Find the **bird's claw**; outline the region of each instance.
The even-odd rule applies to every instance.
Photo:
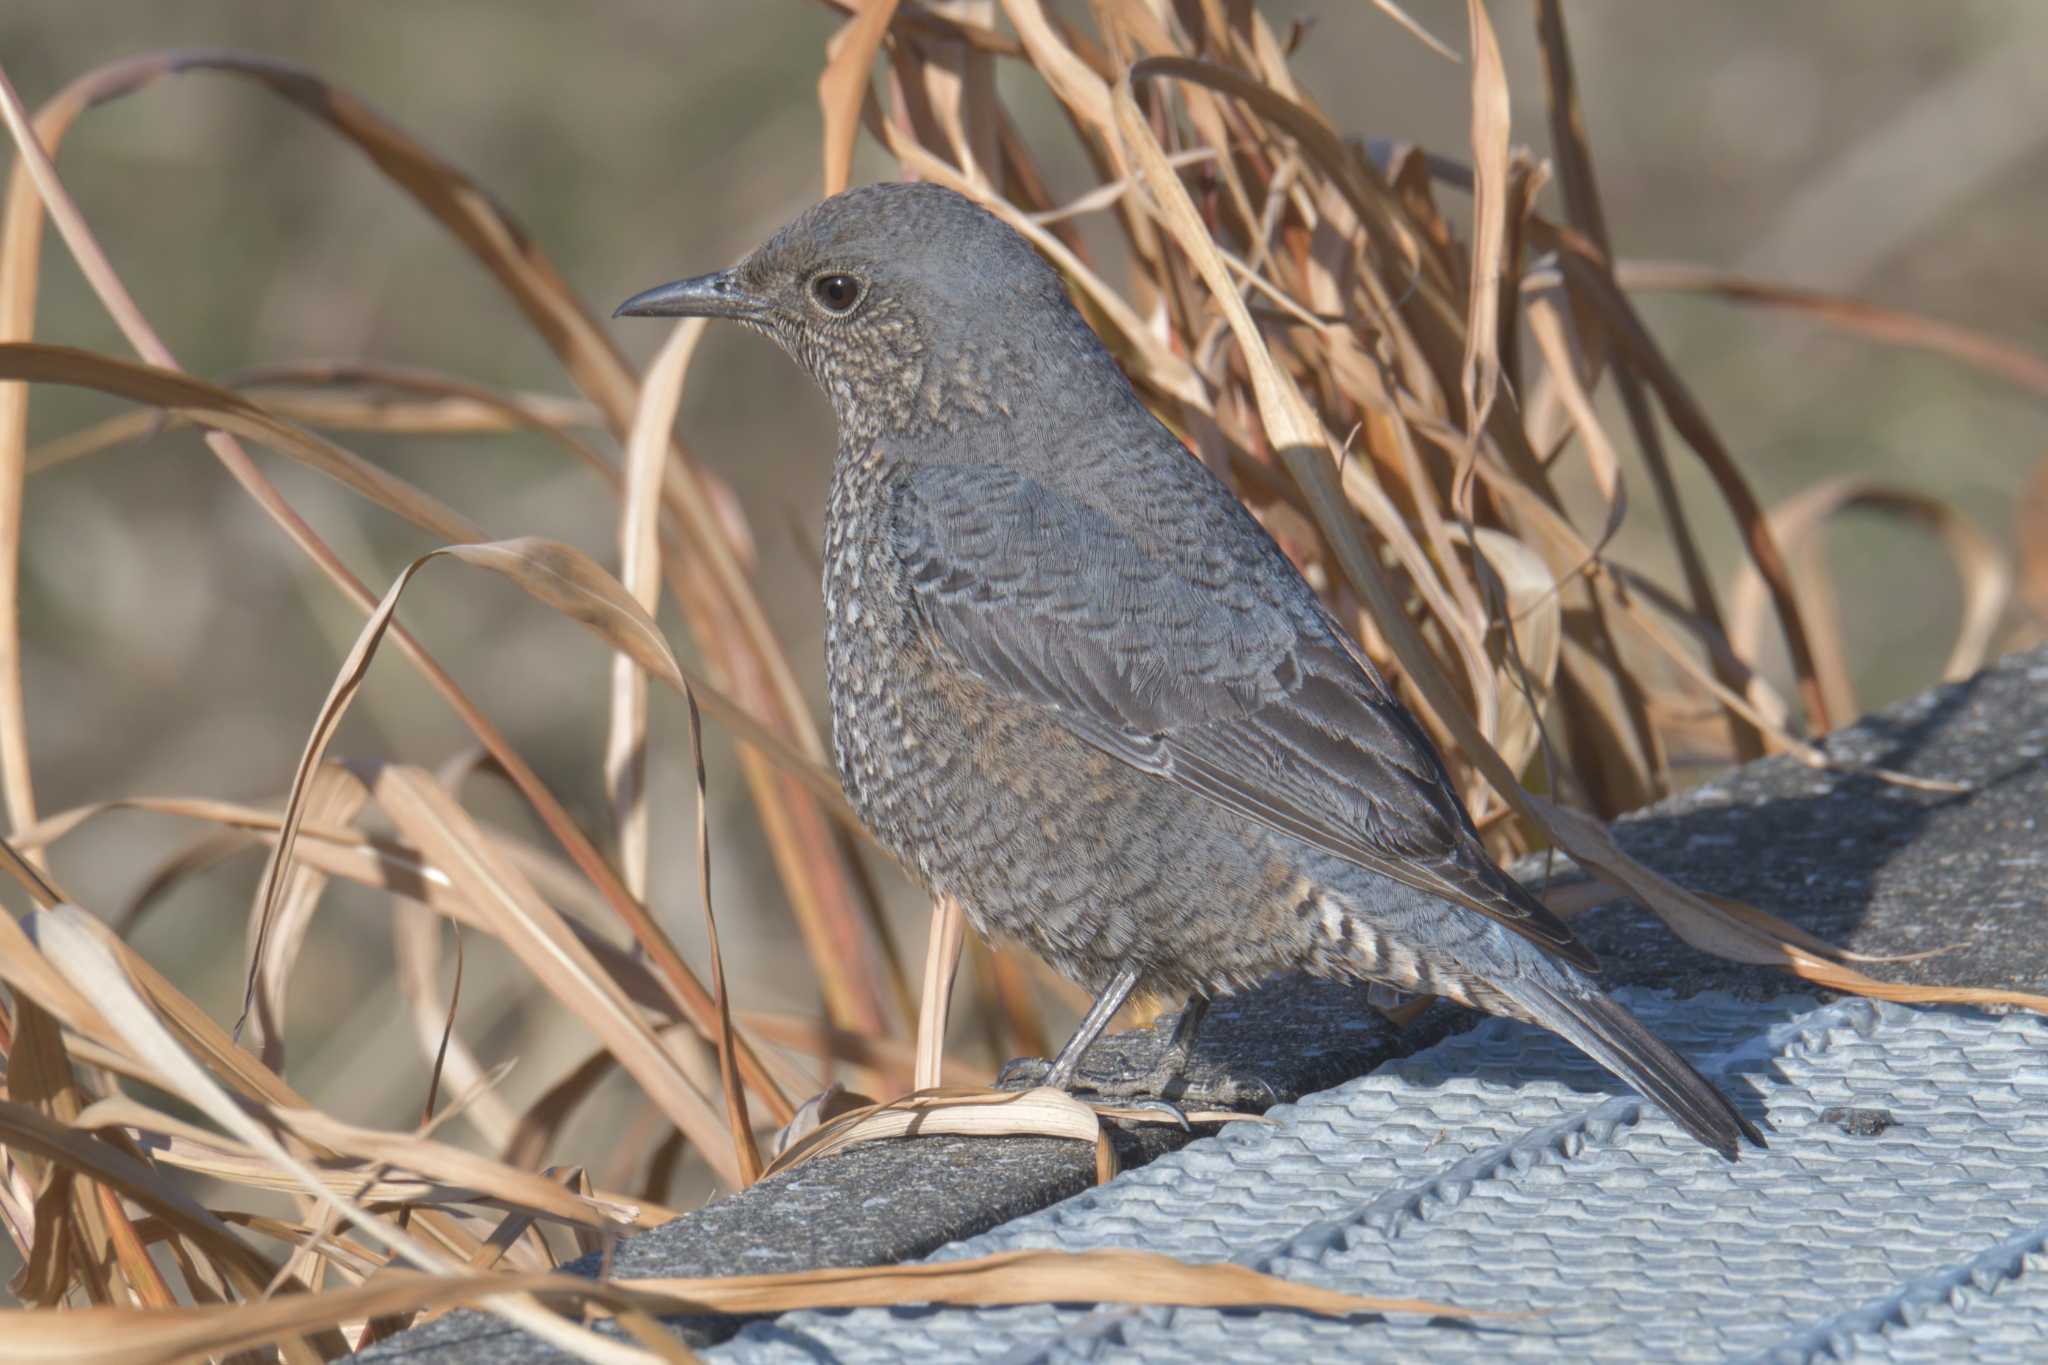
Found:
[[[995,1088],[1000,1089],[1028,1090],[1044,1085],[1053,1065],[1047,1059],[1036,1057],[1020,1057],[1007,1062],[999,1071],[995,1079]]]

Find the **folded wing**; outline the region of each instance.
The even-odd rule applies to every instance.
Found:
[[[918,613],[936,644],[993,689],[1046,708],[1083,740],[1133,767],[1198,793],[1218,806],[1500,922],[1557,955],[1593,971],[1598,964],[1567,927],[1489,859],[1426,737],[1363,659],[1347,648],[1313,594],[1243,509],[1224,499],[1189,497],[1175,522],[1136,524],[1009,469],[959,464],[916,466],[898,487],[894,534]]]

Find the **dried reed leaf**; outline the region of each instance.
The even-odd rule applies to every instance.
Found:
[[[0,793],[10,828],[18,829],[37,820],[29,753],[27,712],[22,683],[20,621],[20,548],[23,542],[23,495],[28,468],[27,429],[28,385],[0,381]],[[10,175],[4,226],[0,233],[0,342],[31,334],[40,255],[40,236],[23,221],[36,216],[38,204],[28,166],[18,158]]]
[[[1353,588],[1371,605],[1374,623],[1384,632],[1409,677],[1500,794],[1515,802],[1521,789],[1456,698],[1432,654],[1403,609],[1378,562],[1362,542],[1335,487],[1329,463],[1335,445],[1287,372],[1274,362],[1182,186],[1164,162],[1164,153],[1138,110],[1132,91],[1135,80],[1157,74],[1203,76],[1199,64],[1152,58],[1133,67],[1116,89],[1118,123],[1164,221],[1201,273],[1229,322],[1252,378],[1259,414],[1270,442],[1294,476]],[[1390,503],[1384,506],[1385,525],[1376,523],[1400,554],[1426,598],[1436,577]],[[1474,642],[1464,652],[1478,692],[1493,687],[1491,664]],[[1432,603],[1439,622],[1457,619],[1440,587]]]
[[[259,959],[256,952],[260,936],[262,905],[260,899],[252,902],[245,941],[245,975],[254,985],[250,1022],[252,1043],[266,1066],[281,1073],[284,1069],[283,1034],[289,976],[302,948],[328,877],[315,867],[297,863],[286,873],[266,954]],[[325,826],[348,827],[368,802],[368,789],[348,770],[323,763],[312,775],[305,804],[307,820]]]
[[[440,1276],[454,1274],[457,1269],[397,1229],[363,1210],[356,1201],[327,1190],[315,1172],[215,1083],[203,1066],[166,1031],[152,1006],[128,976],[103,927],[82,912],[67,906],[35,913],[36,944],[73,986],[90,993],[127,1049],[155,1070],[160,1087],[194,1105],[228,1132],[298,1178],[302,1190],[347,1219],[368,1236],[412,1264]],[[524,1296],[494,1293],[479,1305],[546,1340],[585,1359],[640,1363],[645,1357],[558,1318]]]
[[[1535,238],[1557,252],[1576,295],[1598,308],[1609,333],[1632,373],[1639,375],[1657,397],[1673,427],[1711,475],[1721,497],[1743,533],[1748,554],[1767,583],[1813,728],[1820,733],[1833,728],[1834,720],[1820,690],[1810,642],[1783,557],[1748,480],[1720,440],[1701,407],[1603,265],[1592,261],[1538,222]],[[1718,614],[1704,613],[1719,627]]]
[[[625,452],[625,482],[620,515],[621,584],[650,619],[657,607],[660,587],[659,517],[663,467],[686,370],[708,322],[692,318],[675,327],[647,371]],[[619,843],[620,872],[634,898],[646,900],[649,850],[645,781],[648,734],[646,674],[629,653],[616,656],[612,673],[610,726],[605,749],[605,778]]]
[[[316,1169],[327,1188],[365,1202],[444,1203],[485,1202],[584,1227],[628,1226],[647,1229],[658,1224],[637,1202],[601,1193],[576,1195],[553,1180],[423,1136],[370,1129],[347,1123],[316,1110],[267,1109],[266,1114],[290,1132],[343,1155],[324,1159]],[[95,1101],[71,1123],[79,1131],[119,1127],[161,1136],[144,1146],[157,1161],[252,1189],[298,1192],[297,1179],[245,1144],[194,1126],[123,1095]]]
[[[636,390],[620,356],[528,235],[471,181],[349,95],[302,67],[223,51],[153,53],[100,69],[67,86],[45,111],[41,129],[53,141],[82,109],[135,91],[169,74],[203,69],[253,80],[321,120],[368,155],[380,171],[417,200],[493,273],[560,357],[571,377],[597,403],[614,432],[624,433]],[[737,558],[717,496],[687,460],[669,465],[674,506],[733,617],[737,631],[708,628],[702,592],[683,600],[701,642],[745,668],[750,704],[771,712],[813,759],[822,752],[807,706]],[[402,630],[398,642],[489,749],[575,862],[647,949],[675,993],[694,1012],[709,1014],[709,996],[649,916],[525,761]],[[336,583],[367,609],[372,597],[264,481],[225,434],[209,441],[234,473]],[[805,795],[749,760],[748,776],[765,816],[788,809],[788,820],[803,823]],[[829,904],[857,907],[845,926],[850,939],[872,933],[872,918],[858,917],[859,893],[845,864],[799,864],[834,877]],[[52,177],[42,187],[75,249],[104,264]],[[793,1107],[744,1048],[741,1060],[778,1119],[786,1119]],[[790,852],[777,840],[778,863],[789,873]],[[112,305],[119,281],[102,290]]]
[[[455,801],[422,770],[394,764],[379,770],[371,786],[378,802],[402,832],[446,872],[458,891],[487,916],[487,929],[507,944],[543,986],[593,1030],[652,1099],[702,1150],[720,1179],[733,1184],[740,1171],[727,1150],[726,1131],[715,1111],[617,985],[559,915],[495,849]],[[705,1036],[716,1036],[715,1022]]]
[[[1954,639],[1939,676],[1944,681],[1958,681],[1981,668],[2013,590],[2013,575],[2005,553],[1961,510],[1939,498],[1854,475],[1825,480],[1776,504],[1768,514],[1774,536],[1799,566],[1799,587],[1821,628],[1815,631],[1815,658],[1831,703],[1842,715],[1860,713],[1849,673],[1830,576],[1815,539],[1828,523],[1850,511],[1872,512],[1932,531],[1939,538],[1954,567],[1963,602]],[[1765,590],[1752,564],[1742,563],[1729,594],[1729,642],[1742,657],[1757,657]]]
[[[1472,51],[1470,91],[1471,139],[1474,155],[1474,210],[1464,350],[1460,371],[1467,441],[1475,446],[1486,425],[1499,390],[1501,372],[1499,351],[1502,279],[1512,273],[1508,252],[1510,110],[1506,74],[1499,46],[1482,0],[1466,0]]]
[[[719,1059],[720,1078],[726,1106],[727,1129],[730,1134],[741,1184],[749,1186],[761,1177],[762,1159],[754,1138],[747,1102],[736,1064],[735,1031],[713,904],[709,823],[710,798],[703,757],[701,723],[694,697],[686,692],[690,741],[696,787],[697,862],[711,964],[718,1026],[714,1041]]]
[[[873,1106],[876,1102],[872,1098],[848,1091],[838,1081],[832,1081],[821,1091],[811,1096],[798,1106],[796,1116],[773,1135],[766,1147],[768,1158],[773,1161],[797,1142],[808,1137],[826,1123],[851,1112]]]
[[[630,1291],[663,1297],[647,1306],[669,1311],[778,1312],[801,1308],[831,1309],[911,1303],[989,1306],[1035,1302],[1176,1305],[1218,1308],[1273,1307],[1336,1316],[1401,1313],[1460,1319],[1521,1316],[1463,1309],[1427,1300],[1351,1295],[1282,1279],[1227,1262],[1191,1264],[1148,1251],[1106,1248],[1079,1252],[1027,1250],[981,1257],[869,1269],[841,1268],[777,1275],[615,1281]]]
[[[941,1085],[947,1017],[965,935],[965,912],[959,901],[950,895],[938,894],[933,899],[915,1045],[914,1089],[925,1090]]]
[[[33,1107],[11,1100],[0,1100],[0,1135],[9,1147],[87,1177],[150,1211],[178,1235],[209,1254],[243,1293],[260,1294],[277,1274],[277,1266],[241,1241],[219,1217],[196,1202],[162,1172],[95,1135],[68,1126]]]
[[[1978,330],[1820,290],[1808,289],[1685,262],[1621,261],[1614,272],[1621,287],[1635,293],[1675,292],[1708,294],[1739,302],[1793,312],[1881,343],[1942,355],[2039,395],[2048,395],[2048,359]]]
[[[0,342],[0,378],[87,388],[179,413],[209,428],[240,435],[315,469],[431,534],[456,541],[482,538],[474,524],[430,495],[323,438],[276,418],[248,399],[174,370],[116,360],[90,351],[31,342]]]
[[[1740,906],[1739,912],[1679,887],[1647,869],[1623,851],[1606,830],[1588,816],[1534,797],[1576,860],[1613,885],[1621,887],[1690,945],[1727,960],[1779,967],[1825,988],[1888,1000],[1916,1003],[2009,1004],[2048,1014],[2048,995],[2001,989],[1937,985],[1913,985],[1879,981],[1841,963],[1829,961],[1795,942],[1809,936],[1751,906]]]
[[[1371,0],[1375,7],[1424,45],[1447,60],[1456,63],[1462,60],[1459,54],[1446,43],[1436,37],[1398,5],[1389,0]]]
[[[290,789],[278,838],[257,897],[259,909],[250,960],[260,965],[287,871],[291,868],[298,827],[304,821],[311,781],[394,616],[401,594],[414,575],[434,558],[460,550],[465,561],[503,573],[537,599],[581,621],[625,651],[649,656],[653,668],[677,669],[657,629],[613,581],[578,551],[554,542],[526,540],[493,545],[446,547],[416,558],[401,572],[362,628],[317,715]],[[243,1014],[249,1013],[255,988],[253,971],[245,991]]]
[[[578,621],[672,687],[683,691],[682,675],[657,627],[615,581],[585,555],[569,546],[536,537],[444,547],[417,558],[400,574],[360,632],[315,721],[293,782],[262,897],[266,924],[275,908],[280,869],[290,867],[305,805],[305,786],[361,682],[411,577],[432,560],[443,555],[503,574],[540,602]],[[699,985],[697,997],[680,996],[677,1005],[708,1038],[717,1035],[715,1004]],[[772,1099],[782,1093],[743,1044],[739,1059],[750,1083]],[[527,905],[541,909],[555,924],[559,918],[535,895]],[[428,803],[445,812],[460,810],[450,803]],[[668,1100],[680,1103],[680,1091],[666,1090]],[[493,850],[482,849],[482,857],[498,858]],[[474,886],[500,886],[487,878]],[[454,878],[456,868],[444,868]]]
[[[90,1309],[60,1316],[0,1310],[0,1361],[77,1361],[81,1365],[136,1365],[263,1344],[285,1333],[464,1303],[507,1292],[669,1313],[771,1314],[801,1308],[825,1309],[920,1304],[995,1306],[1033,1303],[1100,1303],[1221,1308],[1279,1308],[1331,1316],[1410,1314],[1453,1320],[1509,1317],[1421,1299],[1353,1295],[1282,1279],[1227,1262],[1188,1264],[1154,1253],[1122,1249],[1085,1251],[1014,1251],[985,1257],[884,1267],[703,1278],[596,1281],[567,1275],[428,1276],[394,1271],[362,1286],[253,1303],[144,1312]],[[585,1359],[642,1361],[654,1358],[599,1338],[611,1350]]]
[[[1077,122],[1101,135],[1107,149],[1114,153],[1115,145],[1109,85],[1062,38],[1040,0],[1001,0],[1004,9],[1038,75],[1069,110]]]
[[[818,96],[824,118],[824,194],[830,197],[848,186],[853,149],[860,124],[862,107],[868,97],[870,69],[898,6],[898,0],[865,0],[858,13],[834,37],[828,49],[830,57],[818,81]]]
[[[392,906],[391,929],[398,987],[406,1000],[424,1060],[437,1066],[454,1089],[474,1096],[464,1115],[491,1147],[500,1148],[509,1140],[516,1125],[516,1115],[495,1088],[483,1085],[487,1074],[471,1048],[452,1028],[454,999],[442,1000],[438,985],[441,927],[435,916],[401,901]],[[301,865],[313,865],[303,855],[307,845],[299,844]]]
[[[1540,747],[1543,710],[1551,694],[1563,650],[1563,608],[1557,582],[1544,558],[1517,539],[1492,527],[1480,526],[1473,531],[1480,557],[1499,585],[1499,613],[1504,624],[1502,701],[1495,744],[1509,770],[1522,772]]]

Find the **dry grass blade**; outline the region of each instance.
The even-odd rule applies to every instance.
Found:
[[[697,822],[697,859],[719,1027],[715,1038],[728,1125],[741,1185],[752,1185],[762,1174],[762,1160],[754,1137],[744,1088],[739,1079],[735,1049],[735,1033],[713,902],[709,821],[710,797],[703,757],[701,723],[695,700],[686,690],[690,739],[696,789]]]
[[[123,1044],[157,1074],[161,1086],[195,1106],[234,1136],[298,1178],[302,1190],[347,1219],[368,1236],[412,1264],[436,1274],[454,1274],[456,1268],[349,1199],[326,1190],[318,1175],[215,1083],[203,1067],[172,1038],[102,937],[107,932],[84,913],[64,907],[36,913],[37,945],[74,986],[93,995]],[[649,1358],[564,1321],[523,1296],[494,1293],[481,1305],[582,1359],[636,1365]]]
[[[1497,397],[1501,377],[1500,350],[1502,280],[1508,275],[1508,173],[1510,122],[1508,87],[1502,56],[1483,0],[1468,0],[1467,9],[1472,46],[1471,98],[1471,140],[1474,153],[1474,228],[1470,256],[1468,311],[1460,379],[1464,402],[1467,441],[1476,445]]]
[[[995,1306],[1037,1303],[1096,1303],[1223,1308],[1282,1308],[1336,1317],[1400,1314],[1457,1320],[1507,1317],[1423,1299],[1354,1295],[1293,1282],[1229,1263],[1188,1264],[1149,1252],[1106,1249],[1086,1252],[1021,1251],[965,1260],[887,1267],[707,1278],[598,1281],[563,1275],[463,1276],[432,1277],[393,1271],[364,1286],[243,1305],[198,1307],[149,1312],[85,1309],[63,1319],[16,1311],[0,1313],[0,1361],[97,1365],[138,1365],[261,1344],[291,1332],[473,1301],[508,1291],[576,1302],[636,1307],[650,1312],[749,1314],[907,1304]],[[654,1358],[615,1347],[621,1354],[586,1358],[647,1360]]]
[[[1801,978],[1834,990],[1901,1002],[2014,1005],[2048,1014],[2048,996],[2022,991],[1937,985],[1914,985],[1882,982],[1800,946],[1811,937],[1754,907],[1742,906],[1739,912],[1670,883],[1631,858],[1597,822],[1579,813],[1536,799],[1575,860],[1611,884],[1624,889],[1690,945],[1728,960],[1781,967]]]
[[[456,889],[487,916],[487,927],[523,961],[536,979],[591,1028],[655,1102],[704,1154],[720,1179],[731,1185],[740,1177],[722,1121],[613,978],[527,880],[495,850],[457,803],[423,770],[396,765],[380,769],[372,785],[378,803],[412,842],[449,876]],[[715,1017],[703,1033],[708,1039],[718,1037]]]
[[[1433,35],[1415,19],[1390,0],[1372,0],[1375,7],[1423,44],[1447,60],[1455,63],[1461,61],[1459,54],[1447,44]]]
[[[278,419],[247,398],[170,369],[115,360],[92,352],[31,342],[0,342],[0,378],[88,388],[172,411],[212,429],[243,436],[321,472],[431,534],[456,541],[482,538],[474,524],[433,497],[323,438]]]
[[[512,1138],[517,1117],[495,1088],[484,1085],[486,1072],[472,1050],[453,1028],[455,1003],[452,990],[445,1001],[438,987],[441,927],[439,919],[422,908],[399,901],[392,906],[391,930],[398,988],[406,1000],[424,1060],[436,1066],[453,1089],[473,1095],[464,1115],[491,1147],[501,1149]]]
[[[311,781],[394,616],[402,593],[417,571],[444,554],[503,574],[543,603],[579,621],[653,671],[681,686],[681,675],[656,626],[608,575],[572,547],[530,537],[513,541],[445,547],[414,559],[400,574],[363,626],[318,714],[290,790],[278,841],[258,899],[261,907],[251,960],[260,963],[306,807]],[[252,996],[245,995],[245,1012]]]
[[[1882,343],[1939,354],[1998,377],[2038,395],[2048,395],[2048,360],[2013,344],[1972,329],[1920,315],[1882,307],[1837,294],[1756,279],[1704,266],[1678,262],[1621,261],[1615,269],[1620,286],[1632,292],[1673,292],[1709,294],[1740,302],[1795,312]]]
[[[1503,695],[1495,741],[1504,762],[1511,771],[1522,772],[1541,746],[1543,714],[1553,690],[1563,646],[1563,604],[1557,581],[1542,556],[1514,537],[1492,527],[1480,526],[1472,532],[1485,573],[1498,585],[1502,665],[1510,674]]]
[[[942,1084],[942,1073],[946,1067],[946,1015],[952,1014],[952,985],[961,973],[961,950],[967,941],[967,912],[953,896],[932,896],[932,924],[924,950],[924,986],[918,995],[918,1038],[915,1042],[915,1069],[912,1088],[924,1091]]]
[[[311,926],[312,918],[328,880],[318,868],[302,864],[289,869],[279,894],[275,922],[270,927],[268,952],[259,958],[256,951],[263,938],[263,899],[252,901],[245,940],[245,974],[252,986],[251,1039],[265,1065],[280,1073],[285,1069],[283,1036],[289,978]],[[342,767],[322,764],[311,777],[305,805],[307,819],[318,825],[347,828],[368,802],[368,791],[358,779]]]
[[[289,867],[304,810],[307,784],[391,623],[403,590],[419,570],[436,557],[446,556],[505,575],[538,601],[579,622],[676,690],[683,690],[682,675],[657,628],[620,585],[580,551],[539,537],[444,547],[414,560],[397,578],[362,629],[317,716],[293,782],[262,896],[265,924],[273,919],[282,870]],[[675,1003],[709,1039],[718,1036],[715,1004],[699,984],[697,995],[680,994]],[[749,1084],[780,1106],[792,1108],[749,1048],[742,1044],[738,1055]],[[701,1121],[682,1099],[683,1092],[670,1087],[665,1093]],[[555,913],[534,895],[528,903],[553,919]],[[487,883],[495,890],[505,882],[496,878]]]
[[[823,165],[824,193],[829,196],[848,187],[853,149],[860,124],[862,107],[868,97],[869,73],[898,5],[898,0],[865,0],[856,16],[835,35],[829,47],[830,58],[818,81],[818,96],[824,118]]]
[[[1424,1299],[1352,1295],[1286,1280],[1229,1263],[1189,1264],[1150,1251],[1103,1249],[1080,1252],[1028,1250],[974,1258],[872,1269],[848,1268],[786,1274],[692,1279],[621,1280],[620,1287],[663,1297],[665,1311],[714,1308],[724,1312],[777,1312],[802,1307],[826,1309],[916,1303],[991,1306],[1025,1303],[1107,1303],[1224,1308],[1272,1307],[1334,1316],[1412,1314],[1453,1319],[1480,1319],[1519,1316],[1470,1310]]]
[[[1773,533],[1800,569],[1797,581],[1817,625],[1814,638],[1816,661],[1831,704],[1843,714],[1859,713],[1829,575],[1815,539],[1829,522],[1850,511],[1873,512],[1929,529],[1938,537],[1954,565],[1963,601],[1954,639],[1939,677],[1946,681],[1960,681],[1982,665],[2012,593],[2013,575],[2005,554],[1988,535],[1957,508],[1929,495],[1852,476],[1824,481],[1778,504],[1768,513]],[[1760,641],[1765,589],[1752,564],[1743,564],[1729,596],[1729,641],[1743,657],[1755,657]]]
[[[942,1084],[945,1037],[950,1003],[962,951],[966,927],[964,911],[957,898],[941,894],[933,899],[915,1045],[914,1089],[925,1090]]]
[[[685,373],[708,323],[694,318],[676,326],[647,372],[625,453],[625,480],[620,517],[621,582],[636,604],[651,617],[656,609],[660,590],[659,517],[663,467]],[[610,721],[605,754],[605,777],[619,842],[621,873],[628,890],[638,899],[646,899],[649,849],[645,783],[648,734],[646,675],[629,654],[614,659]]]
[[[0,1100],[0,1136],[11,1150],[34,1156],[92,1180],[147,1209],[207,1255],[217,1264],[244,1293],[259,1294],[276,1278],[277,1266],[241,1241],[219,1217],[193,1200],[156,1168],[103,1139],[60,1122],[29,1105]]]
[[[1275,363],[1181,183],[1164,161],[1164,153],[1135,103],[1133,82],[1156,74],[1204,76],[1201,64],[1152,59],[1135,65],[1116,89],[1116,109],[1120,128],[1169,229],[1197,267],[1227,319],[1250,372],[1259,415],[1273,448],[1279,452],[1308,500],[1318,526],[1335,550],[1348,581],[1370,607],[1373,619],[1437,717],[1454,732],[1466,754],[1504,798],[1517,803],[1522,790],[1464,708],[1395,593],[1376,557],[1364,545],[1333,480],[1334,444],[1288,373]],[[1403,560],[1419,587],[1437,581],[1418,548],[1409,536]],[[1390,503],[1375,527],[1393,531],[1389,541],[1399,547],[1407,532]],[[1481,651],[1467,666],[1478,685],[1491,686],[1493,670]],[[1456,609],[1439,595],[1437,618],[1447,622],[1457,620]]]
[[[1705,413],[1601,262],[1581,254],[1578,246],[1553,231],[1538,231],[1537,236],[1559,252],[1564,271],[1579,296],[1598,309],[1619,353],[1657,396],[1671,424],[1712,477],[1722,499],[1742,531],[1750,557],[1768,585],[1812,726],[1818,733],[1833,729],[1835,720],[1820,689],[1810,641],[1784,559],[1749,482],[1718,437]],[[1702,612],[1718,626],[1718,614]]]
[[[485,1202],[588,1228],[655,1226],[658,1221],[636,1203],[610,1194],[577,1195],[550,1179],[423,1136],[361,1128],[315,1110],[270,1110],[278,1124],[294,1134],[346,1155],[322,1161],[317,1169],[327,1188],[365,1202],[451,1203]],[[158,1161],[251,1188],[298,1192],[298,1180],[246,1145],[196,1127],[121,1095],[93,1103],[72,1122],[74,1129],[89,1130],[118,1127],[159,1136],[143,1145]]]
[[[502,574],[543,605],[580,623],[676,692],[684,691],[683,673],[653,620],[613,577],[575,547],[540,537],[522,537],[495,542],[452,545],[433,552]]]
[[[2019,596],[2042,628],[2048,629],[2048,457],[2037,462],[2015,507],[2014,530],[2019,549]]]

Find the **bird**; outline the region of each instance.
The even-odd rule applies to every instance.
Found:
[[[1022,944],[1093,995],[1092,1008],[1039,1078],[1072,1091],[1083,1055],[1133,992],[1187,1001],[1168,1058],[1184,1064],[1209,1001],[1286,970],[1435,996],[1551,1029],[1663,1108],[1685,1131],[1728,1159],[1763,1135],[1716,1087],[1600,988],[1595,955],[1487,853],[1432,741],[1259,521],[1148,409],[1047,260],[1012,227],[965,195],[928,181],[857,186],[816,203],[730,268],[653,287],[626,300],[613,316],[731,319],[772,339],[824,389],[839,426],[824,532],[825,657],[836,766],[854,813],[928,892],[954,897],[983,937]]]

